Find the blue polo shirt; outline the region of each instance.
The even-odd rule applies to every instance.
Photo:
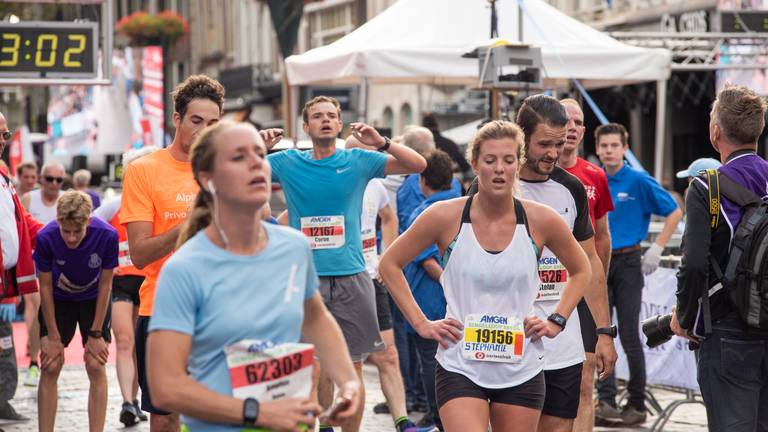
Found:
[[[615,210],[609,214],[609,226],[613,250],[638,245],[647,236],[651,215],[668,216],[679,207],[669,193],[652,177],[646,173],[632,169],[626,164],[613,176],[607,175],[611,197],[615,206]]]
[[[422,204],[426,198],[423,194],[420,187],[420,174],[412,174],[407,176],[405,180],[399,188],[397,192],[397,213],[399,225],[399,232],[402,234],[410,223],[410,218],[414,210]],[[462,195],[462,187],[460,182],[456,178],[452,178],[451,190],[457,197]]]
[[[360,234],[360,217],[364,192],[370,179],[384,177],[387,158],[385,154],[356,148],[352,149],[337,149],[332,156],[318,160],[313,159],[311,151],[286,150],[267,156],[272,168],[272,181],[280,183],[285,193],[291,226],[302,231],[310,240],[318,276],[342,276],[356,274],[366,270],[362,250],[362,242]],[[343,217],[343,231],[341,223]]]

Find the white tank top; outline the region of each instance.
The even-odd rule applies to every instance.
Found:
[[[464,375],[478,385],[487,388],[506,388],[525,383],[544,369],[544,348],[541,340],[534,342],[524,337],[522,323],[524,318],[533,314],[533,305],[539,283],[537,268],[537,255],[526,225],[525,213],[521,203],[515,199],[515,208],[518,223],[512,241],[504,250],[496,254],[485,251],[475,237],[469,215],[472,200],[472,196],[466,201],[459,233],[445,254],[444,263],[447,259],[440,281],[443,287],[447,304],[446,318],[453,318],[463,323],[465,327],[461,341],[445,349],[439,346],[436,357],[438,362],[446,370]],[[503,359],[511,352],[513,360]],[[519,326],[519,332],[510,329]],[[502,353],[501,346],[508,347]]]
[[[30,196],[30,205],[29,212],[34,219],[45,225],[56,219],[56,203],[50,207],[47,207],[43,202],[40,189],[36,189],[29,192]]]

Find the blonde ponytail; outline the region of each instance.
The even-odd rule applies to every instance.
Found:
[[[205,228],[212,222],[212,217],[213,205],[210,193],[201,188],[196,197],[193,206],[186,220],[183,224],[176,245],[176,249],[180,248],[183,244],[195,235],[196,233]]]

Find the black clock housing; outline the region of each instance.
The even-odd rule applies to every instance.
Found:
[[[98,24],[91,22],[70,23],[66,22],[26,22],[14,23],[2,22],[0,26],[0,77],[15,78],[93,78],[97,76]]]

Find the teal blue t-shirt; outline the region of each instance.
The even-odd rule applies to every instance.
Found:
[[[320,160],[313,160],[311,151],[300,151],[292,149],[268,155],[268,159],[272,167],[272,182],[280,183],[285,192],[291,226],[302,231],[310,240],[317,270],[320,276],[339,276],[356,274],[365,271],[365,264],[362,252],[362,241],[360,235],[360,217],[364,192],[370,179],[384,177],[387,156],[381,153],[359,149],[337,149],[334,155]]]
[[[187,242],[166,262],[159,276],[153,313],[148,330],[170,330],[193,336],[187,369],[192,378],[217,393],[232,395],[232,388],[224,348],[245,339],[255,339],[277,343],[299,342],[304,314],[304,304],[316,291],[319,284],[307,240],[299,233],[289,228],[264,223],[264,228],[269,238],[267,247],[256,255],[246,256],[234,255],[214,245],[202,231]],[[193,431],[240,431],[243,426],[213,424],[185,416],[183,422]]]

